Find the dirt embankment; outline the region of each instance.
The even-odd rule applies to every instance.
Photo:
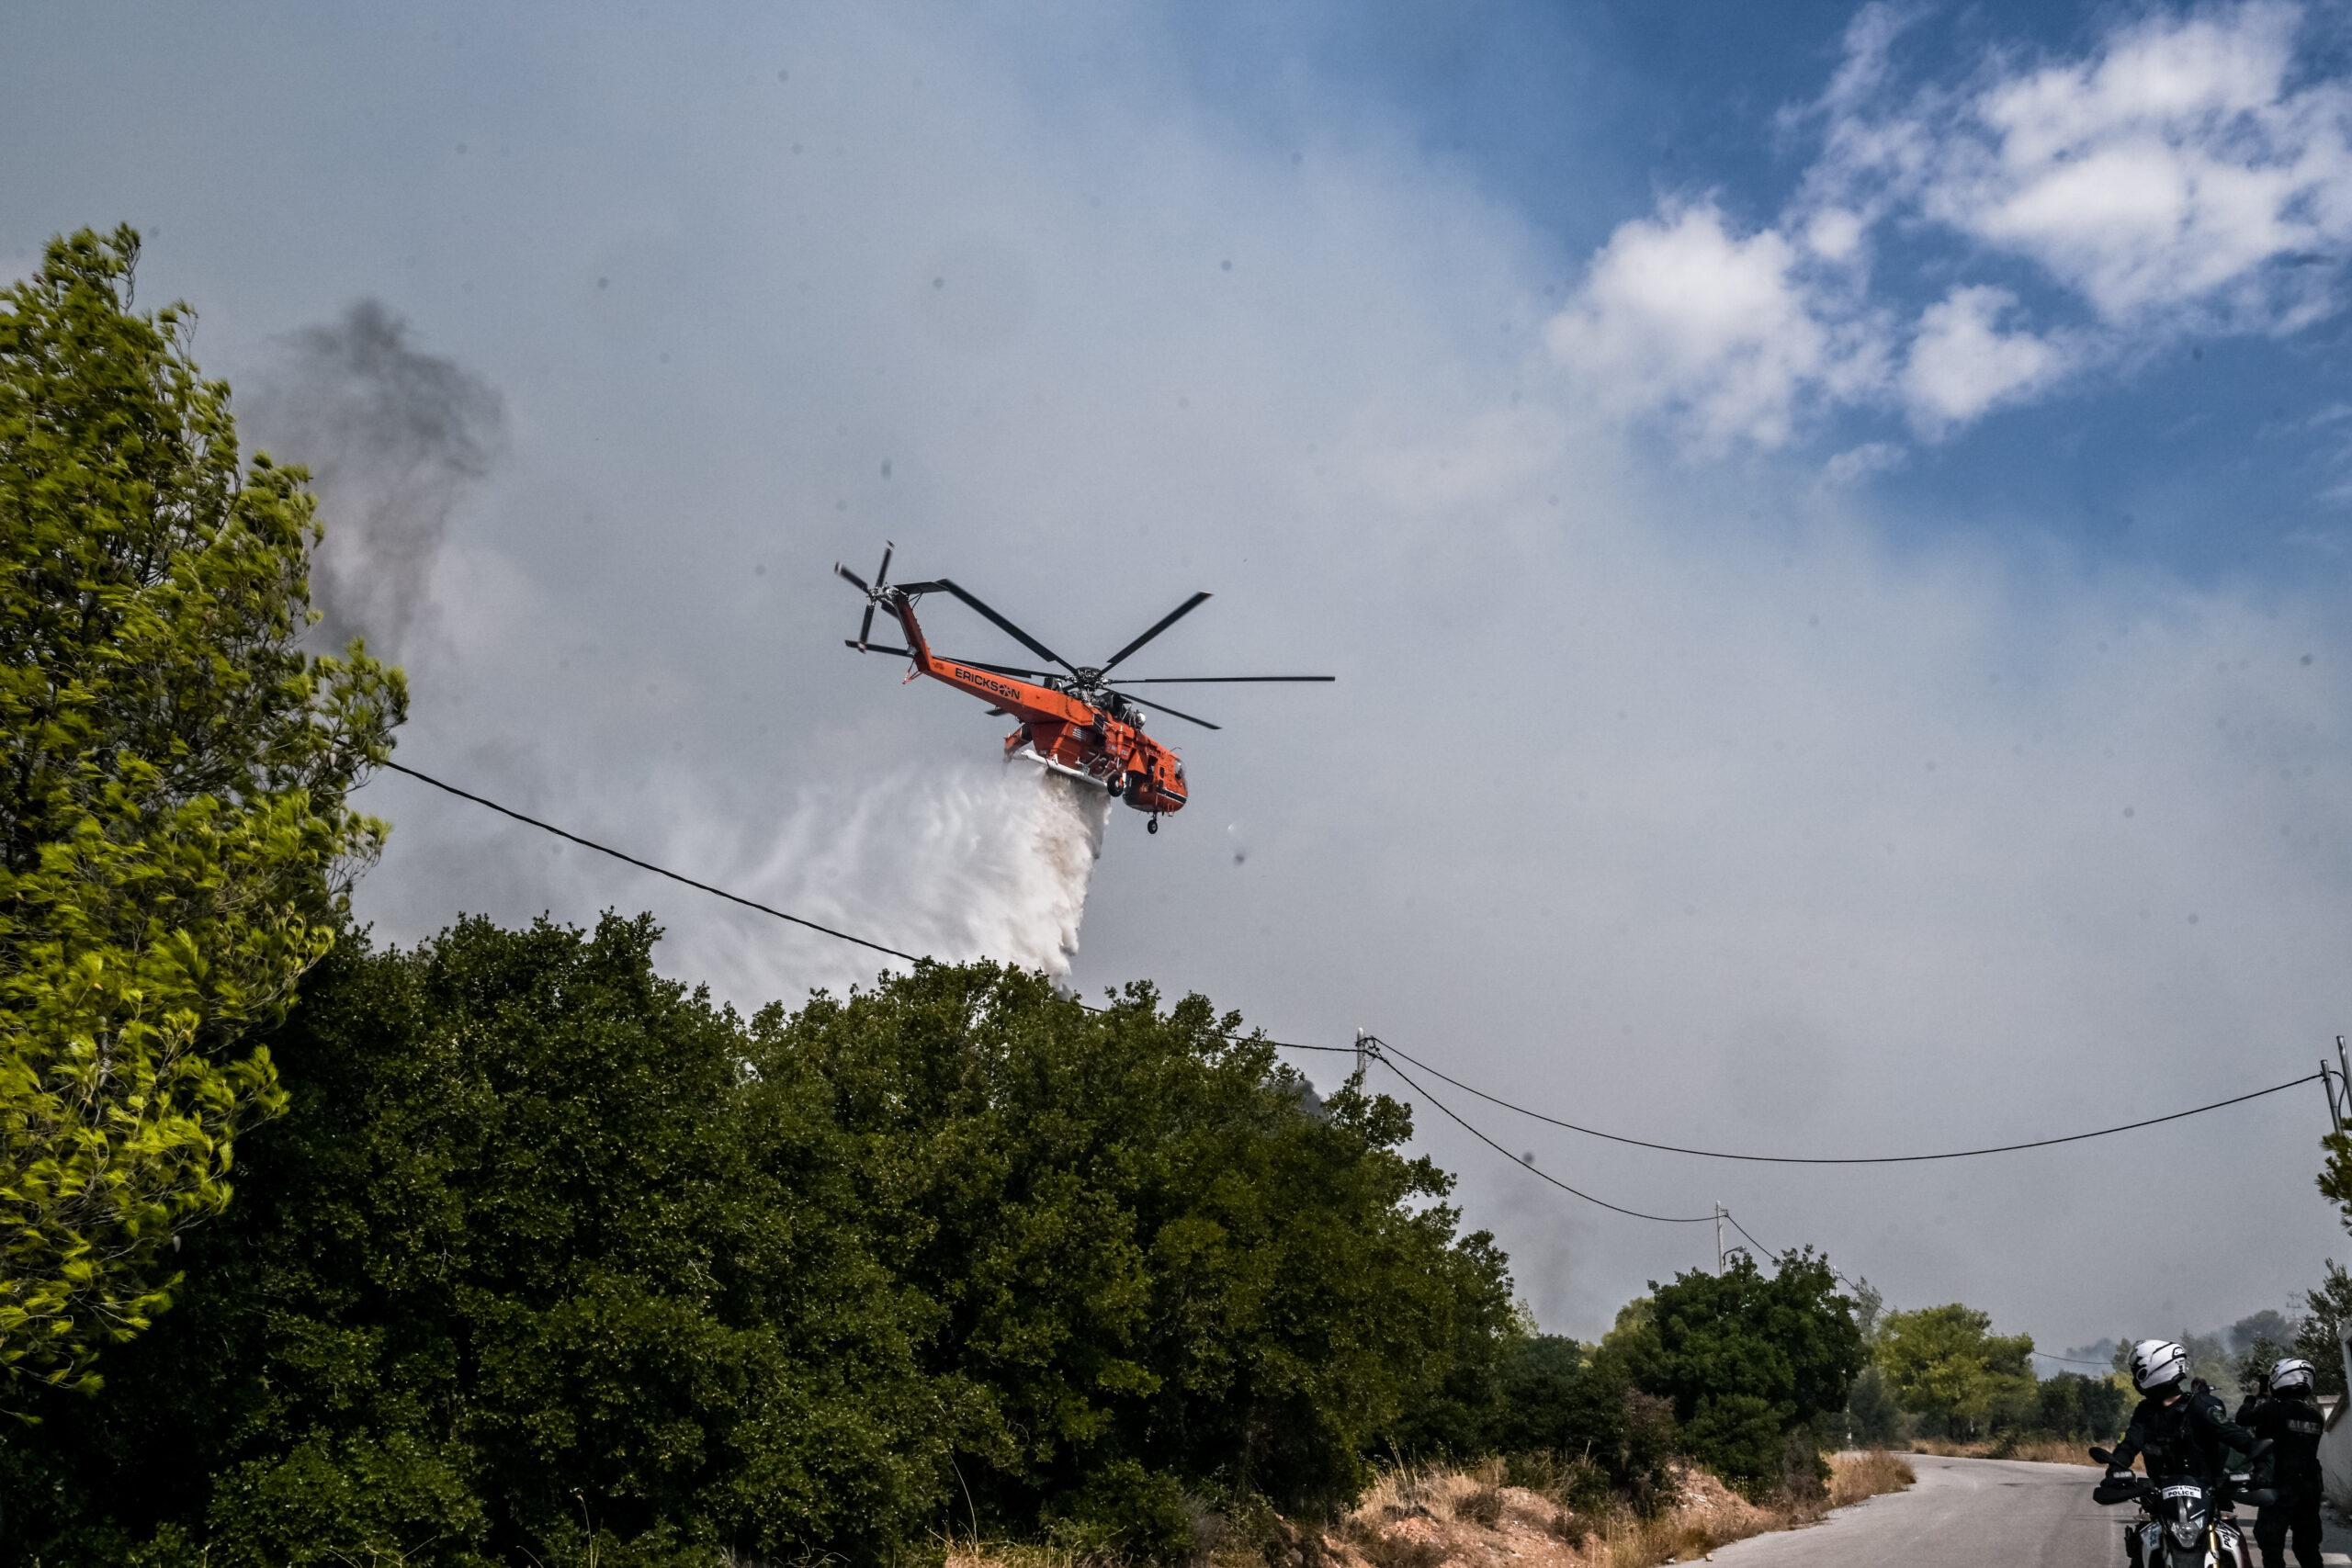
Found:
[[[1614,1506],[1579,1510],[1537,1490],[1505,1484],[1499,1462],[1469,1471],[1411,1465],[1386,1472],[1350,1514],[1320,1532],[1272,1519],[1270,1531],[1241,1531],[1219,1520],[1208,1523],[1198,1568],[1648,1568],[1702,1560],[1718,1546],[1761,1533],[1813,1524],[1832,1509],[1910,1485],[1916,1476],[1898,1456],[1879,1452],[1834,1456],[1832,1478],[1824,1496],[1766,1507],[1748,1502],[1703,1470],[1677,1468],[1674,1496],[1665,1508],[1646,1518]],[[1103,1568],[1042,1547],[958,1546],[949,1551],[945,1568]]]
[[[1882,1453],[1837,1456],[1828,1492],[1819,1498],[1760,1506],[1743,1498],[1705,1472],[1685,1466],[1676,1471],[1676,1495],[1665,1509],[1646,1518],[1617,1507],[1580,1511],[1533,1490],[1500,1484],[1499,1466],[1471,1472],[1409,1469],[1389,1472],[1324,1541],[1336,1568],[1655,1568],[1658,1564],[1703,1559],[1714,1547],[1764,1532],[1812,1524],[1834,1508],[1911,1484],[1914,1473],[1896,1457]]]

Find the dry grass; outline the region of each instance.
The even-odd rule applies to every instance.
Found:
[[[1229,1540],[1208,1554],[1201,1568],[1260,1568],[1275,1558],[1315,1568],[1657,1568],[1668,1562],[1698,1561],[1723,1545],[1758,1534],[1813,1524],[1830,1509],[1912,1484],[1913,1471],[1896,1456],[1880,1452],[1835,1455],[1826,1497],[1767,1507],[1749,1503],[1702,1470],[1678,1468],[1672,1501],[1657,1516],[1641,1517],[1612,1503],[1581,1509],[1566,1505],[1574,1467],[1561,1470],[1562,1486],[1541,1491],[1510,1483],[1499,1461],[1466,1471],[1427,1465],[1402,1465],[1385,1471],[1357,1506],[1326,1533],[1281,1525],[1288,1549],[1261,1555],[1255,1545]],[[951,1541],[942,1568],[1119,1568],[1055,1546],[1017,1543]]]
[[[1454,1499],[1452,1506],[1454,1516],[1458,1518],[1490,1529],[1499,1524],[1504,1511],[1505,1500],[1499,1486],[1482,1483]]]
[[[994,1540],[951,1540],[946,1545],[943,1568],[1092,1568],[1086,1561],[1069,1550],[1043,1543]]]
[[[2086,1442],[2062,1438],[2002,1439],[1959,1442],[1949,1439],[1920,1438],[1909,1443],[1909,1451],[1945,1457],[1990,1458],[2070,1464],[2094,1469],[2096,1463],[2088,1458]]]
[[[1844,1507],[1876,1495],[1903,1490],[1917,1482],[1916,1472],[1903,1459],[1883,1450],[1866,1452],[1837,1455],[1832,1460],[1832,1476],[1827,1488],[1827,1502],[1830,1508]]]
[[[1702,1472],[1687,1472],[1681,1476],[1681,1495],[1672,1507],[1651,1520],[1622,1516],[1611,1521],[1606,1536],[1606,1554],[1593,1568],[1645,1568],[1702,1558],[1725,1544],[1766,1532],[1802,1528],[1817,1522],[1830,1510],[1906,1488],[1916,1481],[1915,1472],[1899,1458],[1883,1450],[1831,1456],[1832,1473],[1824,1499],[1788,1501],[1768,1508],[1750,1504]]]

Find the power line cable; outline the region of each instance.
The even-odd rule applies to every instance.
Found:
[[[1385,1048],[1450,1085],[1490,1103],[1556,1127],[1611,1142],[1679,1155],[1742,1162],[1806,1165],[1878,1165],[1940,1161],[2036,1149],[2108,1136],[2195,1116],[2268,1096],[2319,1079],[2316,1072],[2269,1087],[2165,1115],[2066,1135],[2009,1144],[1935,1153],[1859,1156],[1800,1156],[1741,1153],[1671,1145],[1623,1135],[1559,1119],[1481,1090],[1391,1045]]]
[[[1660,1224],[1689,1224],[1713,1223],[1714,1214],[1690,1216],[1665,1216],[1634,1210],[1604,1201],[1568,1184],[1510,1154],[1509,1150],[1437,1099],[1377,1049],[1378,1041],[1367,1041],[1367,1055],[1379,1061],[1429,1103],[1483,1143],[1518,1166],[1554,1186],[1583,1201],[1627,1217]]]
[[[770,916],[867,949],[912,963],[923,962],[922,956],[801,917],[688,876],[570,831],[401,763],[387,759],[383,767],[570,842],[710,895]]]
[[[1781,1257],[1781,1254],[1767,1247],[1752,1235],[1731,1211],[1725,1209],[1724,1215],[1736,1232],[1753,1247],[1762,1258],[1770,1258]]]
[[[1563,1129],[1620,1144],[1687,1156],[1757,1163],[1826,1165],[1870,1165],[1938,1161],[2046,1147],[2141,1129],[2225,1108],[2301,1086],[2322,1077],[2316,1072],[2268,1088],[2170,1114],[2061,1137],[1942,1153],[1870,1156],[1809,1156],[1746,1154],[1675,1145],[1614,1134],[1556,1118],[1481,1090],[1383,1041],[1382,1047],[1456,1089],[1498,1106]],[[910,964],[933,961],[918,954],[803,917],[697,879],[567,829],[389,758],[381,764],[387,769],[566,841],[741,907]],[[1358,1048],[1271,1040],[1277,1048],[1329,1054],[1352,1053]],[[1091,1010],[1106,1010],[1094,1004],[1080,1002]],[[1439,1109],[1460,1122],[1452,1111],[1441,1104]],[[1389,1068],[1404,1076],[1391,1060]]]
[[[1725,1209],[1723,1215],[1749,1245],[1766,1258],[1777,1258],[1785,1256],[1768,1247],[1752,1235],[1731,1211]],[[1833,1265],[1828,1265],[1826,1252],[1817,1255],[1822,1262],[1828,1267],[1833,1277],[1850,1290],[1860,1290],[1863,1288],[1858,1281],[1845,1275]]]
[[[2112,1363],[2109,1361],[2063,1356],[2036,1349],[2029,1353],[2050,1360],[2075,1365],[2098,1367],[2112,1371]]]
[[[650,873],[748,908],[887,955],[913,963],[936,962],[926,955],[917,954],[802,917],[696,879],[569,830],[388,758],[383,767],[573,844],[610,857]],[[1352,1054],[1357,1047],[1319,1045],[1272,1040],[1267,1042],[1282,1049],[1336,1054]],[[1080,998],[1080,1005],[1099,1013],[1109,1010]]]

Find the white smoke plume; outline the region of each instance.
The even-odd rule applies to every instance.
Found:
[[[1022,761],[903,772],[804,795],[782,824],[767,829],[758,850],[712,837],[719,813],[690,812],[664,852],[664,863],[697,872],[752,897],[897,948],[949,962],[989,958],[1063,977],[1070,972],[1093,868],[1102,850],[1112,804],[1104,791]],[[751,1005],[870,981],[882,967],[904,968],[898,961],[703,901],[659,899],[673,954],[695,953],[702,977],[723,995]],[[609,885],[603,867],[582,867],[583,873]]]

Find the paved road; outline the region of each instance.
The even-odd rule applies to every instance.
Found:
[[[2099,1507],[2089,1497],[2098,1472],[2079,1466],[1906,1455],[1919,1479],[1916,1487],[1844,1509],[1814,1529],[1760,1537],[1723,1548],[1713,1555],[1717,1568],[2124,1568],[2120,1522],[2134,1509]],[[2327,1562],[2352,1563],[2336,1536],[2330,1535]]]

